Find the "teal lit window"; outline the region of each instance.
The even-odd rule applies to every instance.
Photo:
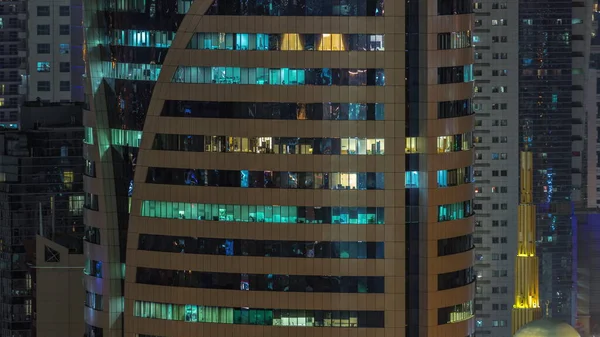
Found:
[[[272,85],[308,85],[329,86],[333,85],[348,86],[385,86],[385,75],[383,69],[309,68],[301,69],[279,68],[251,68],[229,67],[201,67],[179,66],[172,78],[172,82],[181,83],[214,84]],[[147,65],[135,64],[127,67],[142,67]]]
[[[448,187],[471,183],[473,182],[473,169],[470,165],[469,167],[455,169],[445,170],[441,170],[437,171],[437,183],[438,187]]]
[[[51,71],[50,62],[37,62],[37,72],[49,72]]]
[[[405,172],[405,187],[408,188],[418,188],[419,186],[419,172],[417,171],[409,171]]]
[[[263,50],[286,51],[310,51],[314,50],[323,51],[384,51],[384,34],[300,34],[294,33],[272,34],[250,33],[231,33],[201,32],[193,35],[187,47],[189,49],[220,50]],[[470,45],[470,33],[462,39],[467,39]],[[453,41],[458,39],[453,36]]]
[[[89,145],[93,145],[94,144],[93,133],[93,129],[90,127],[84,127],[84,143]]]
[[[472,200],[450,204],[442,205],[438,205],[438,222],[450,221],[455,220],[462,219],[472,215]]]
[[[145,47],[170,48],[171,44],[175,37],[175,32],[163,31],[132,30],[126,30],[114,29],[111,34],[105,36],[105,43],[115,45],[122,46]]]
[[[318,224],[322,223],[341,224],[384,224],[384,208],[368,207],[311,207],[289,206],[253,205],[207,204],[161,201],[146,200],[142,202],[141,216],[146,217],[158,218],[179,219],[183,220],[188,219],[208,221],[287,223],[293,224],[300,223],[311,223]]]

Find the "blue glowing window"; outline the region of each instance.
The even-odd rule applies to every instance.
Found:
[[[405,187],[408,188],[418,188],[419,186],[419,172],[417,171],[409,171],[405,172]]]

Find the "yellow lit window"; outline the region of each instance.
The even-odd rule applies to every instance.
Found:
[[[342,51],[346,50],[343,41],[343,34],[322,34],[320,42],[318,48],[319,51]]]
[[[283,34],[282,44],[280,50],[285,51],[299,51],[303,50],[303,47],[300,38],[299,34],[289,33],[285,33],[287,34]]]
[[[4,106],[5,104],[5,99],[4,98],[0,98],[0,106]]]
[[[406,137],[406,140],[405,153],[416,153],[417,151],[417,137]]]
[[[71,190],[72,188],[72,184],[74,181],[74,172],[72,171],[64,171],[63,174],[63,182],[65,186],[66,189]]]

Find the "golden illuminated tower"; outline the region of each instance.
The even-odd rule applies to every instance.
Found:
[[[521,175],[520,187],[521,200],[518,209],[518,248],[515,266],[515,300],[512,313],[512,334],[514,335],[517,330],[526,324],[542,317],[542,309],[540,305],[539,294],[539,287],[538,258],[536,255],[536,245],[535,241],[536,233],[535,224],[536,208],[532,201],[533,163],[532,152],[521,152],[520,165],[520,177]]]

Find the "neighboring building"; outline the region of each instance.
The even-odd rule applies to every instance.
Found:
[[[23,78],[27,73],[27,8],[26,1],[8,1],[0,3],[0,127],[15,129],[18,128],[19,110],[19,106],[22,101],[22,94],[26,92],[26,86],[20,86],[23,82]]]
[[[575,324],[576,310],[576,262],[573,258],[577,255],[574,243],[574,230],[571,219],[575,209],[585,205],[587,196],[582,186],[587,178],[586,163],[586,118],[584,90],[586,85],[591,29],[591,2],[537,2],[521,1],[520,6],[520,52],[519,56],[520,68],[519,89],[520,109],[520,146],[533,152],[534,162],[534,202],[537,206],[538,214],[537,224],[538,248],[537,252],[540,257],[540,293],[542,302],[550,301],[550,317]]]
[[[475,86],[473,103],[476,119],[474,138],[475,143],[475,158],[476,266],[477,278],[476,311],[476,325],[478,334],[493,337],[511,337],[511,310],[514,291],[514,252],[516,251],[517,209],[519,197],[518,104],[518,43],[519,9],[517,1],[476,0],[474,4],[475,12],[473,36],[473,42],[475,54]]]
[[[47,102],[83,102],[83,76],[84,72],[83,53],[83,30],[82,23],[83,9],[81,0],[60,0],[56,1],[34,0],[27,1],[17,0],[0,3],[0,128],[9,129],[18,129],[20,124],[20,106],[26,101],[41,100]]]
[[[28,82],[27,100],[31,101],[40,100],[48,102],[83,102],[83,78],[84,70],[83,55],[82,0],[59,0],[50,2],[46,0],[27,0],[30,18],[27,22],[29,34],[28,41],[28,67],[29,71]]]
[[[5,131],[0,133],[0,274],[1,281],[0,296],[1,336],[35,337],[36,299],[42,303],[50,299],[34,295],[36,276],[33,271],[38,263],[30,257],[35,250],[36,235],[40,235],[52,241],[47,251],[37,253],[46,257],[46,262],[75,263],[77,254],[83,254],[83,231],[82,210],[85,198],[82,189],[82,174],[83,168],[82,147],[83,129],[81,125],[81,107],[73,105],[55,105],[42,107],[26,104],[23,108],[22,131]],[[81,292],[82,288],[72,288],[72,290]],[[53,256],[56,251],[63,257]],[[45,280],[44,276],[37,275],[41,280]],[[65,331],[62,336],[70,335]],[[67,257],[64,252],[72,255]]]
[[[85,306],[95,305],[95,297],[85,293],[82,282],[81,275],[84,265],[84,254],[80,251],[70,249],[42,236],[38,235],[33,243],[32,247],[28,247],[28,254],[31,248],[30,270],[34,290],[33,294],[32,309],[34,313],[32,323],[33,328],[31,336],[46,337],[80,337],[84,335],[84,324],[82,312]]]
[[[386,0],[336,1],[198,0],[193,2],[162,0],[151,2],[86,2],[86,95],[90,110],[84,111],[86,175],[84,182],[87,200],[84,218],[95,238],[86,240],[85,288],[102,306],[84,308],[87,336],[176,336],[192,330],[194,335],[368,335],[473,337],[474,333],[473,166],[472,134],[474,121],[471,108],[473,52],[470,41],[472,1],[455,2]]]

